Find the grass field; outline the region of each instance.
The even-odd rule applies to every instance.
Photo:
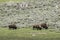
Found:
[[[0,28],[0,40],[60,40],[60,33],[58,32],[53,31],[49,30],[44,30],[46,29],[42,30],[32,30],[32,28],[23,28],[15,30],[10,30],[7,28]]]

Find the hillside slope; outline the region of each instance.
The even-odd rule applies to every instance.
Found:
[[[10,2],[0,3],[0,26],[6,26],[12,22],[16,22],[16,25],[19,27],[24,27],[32,25],[37,23],[46,22],[49,26],[49,27],[53,28],[57,28],[58,27],[59,29],[60,25],[60,0],[29,0],[31,1],[17,2]]]

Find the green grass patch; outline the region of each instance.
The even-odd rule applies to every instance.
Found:
[[[44,30],[46,29],[42,30],[34,30],[31,28],[23,28],[15,30],[10,30],[7,28],[0,28],[0,40],[60,40],[60,33],[58,31],[58,33],[54,31],[53,32],[49,30]]]

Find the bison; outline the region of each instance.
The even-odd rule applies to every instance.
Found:
[[[42,23],[40,24],[41,26],[42,27],[46,29],[48,29],[48,27],[46,23]]]
[[[11,24],[7,27],[9,27],[9,29],[17,29],[16,25],[15,24]]]
[[[35,25],[33,25],[33,31],[35,29],[40,30],[43,28],[39,25],[37,24]]]
[[[47,24],[45,23],[40,23],[42,24],[37,24],[33,25],[33,30],[35,29],[39,30],[37,29],[41,30],[43,28],[48,29]]]

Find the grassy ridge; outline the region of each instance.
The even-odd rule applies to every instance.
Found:
[[[38,30],[33,30],[30,28],[31,29],[27,28],[23,28],[15,30],[10,30],[6,28],[0,28],[0,40],[41,40],[39,39],[44,40],[60,40],[60,33],[52,32],[48,30],[40,30],[36,31]]]

